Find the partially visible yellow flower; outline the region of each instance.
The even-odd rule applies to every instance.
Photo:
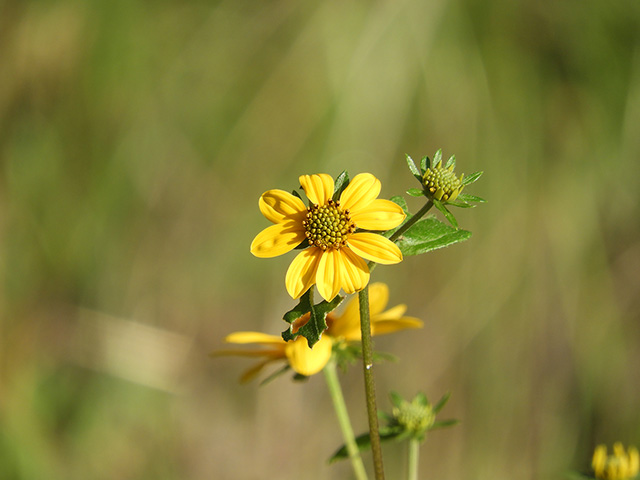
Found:
[[[309,348],[307,339],[301,336],[292,341],[286,342],[279,336],[265,334],[258,332],[247,331],[232,333],[225,338],[225,342],[236,344],[250,344],[263,346],[260,348],[254,348],[242,350],[226,350],[214,352],[214,356],[241,356],[262,358],[261,361],[243,373],[240,380],[242,383],[250,381],[258,375],[266,365],[279,361],[286,361],[295,372],[305,376],[310,376],[322,370],[331,357],[332,341],[328,336],[323,335],[313,348]]]
[[[226,343],[258,345],[260,347],[243,350],[226,350],[214,352],[215,356],[227,355],[263,358],[260,362],[245,372],[241,378],[241,382],[246,382],[252,379],[268,364],[278,361],[286,361],[295,372],[308,377],[321,371],[330,359],[333,343],[341,341],[359,341],[361,337],[358,299],[354,297],[349,301],[342,315],[328,314],[326,319],[328,328],[311,350],[305,337],[299,336],[293,341],[285,342],[281,337],[257,332],[235,332],[225,338]],[[424,322],[416,318],[404,316],[406,305],[398,305],[384,312],[388,301],[389,291],[387,285],[382,283],[372,283],[370,287],[370,315],[372,335],[381,335],[411,328],[421,328]],[[309,313],[292,324],[294,333],[309,320]]]
[[[286,290],[294,298],[299,298],[315,283],[321,296],[329,302],[343,289],[347,293],[353,293],[363,289],[369,281],[369,270],[364,259],[383,264],[394,264],[402,261],[402,253],[396,245],[382,235],[360,230],[385,231],[399,226],[406,216],[401,207],[391,201],[377,198],[381,189],[381,182],[372,174],[364,173],[355,176],[341,194],[338,202],[333,200],[334,180],[327,174],[303,175],[298,178],[310,202],[310,207],[305,206],[301,199],[283,190],[269,190],[262,195],[259,201],[259,207],[264,216],[274,224],[260,232],[251,243],[251,251],[256,257],[267,258],[278,256],[290,251],[307,239],[310,245],[295,257],[288,270],[285,279]]]
[[[640,456],[637,448],[631,445],[626,452],[621,442],[616,442],[613,447],[613,453],[607,456],[607,447],[604,445],[600,445],[595,449],[592,460],[592,467],[596,478],[603,480],[629,480],[634,478],[638,475],[640,468]]]

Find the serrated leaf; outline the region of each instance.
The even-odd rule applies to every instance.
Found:
[[[348,173],[345,169],[336,179],[335,182],[334,193],[332,198],[335,201],[339,200],[341,194],[350,182]]]
[[[417,255],[464,241],[471,237],[471,232],[464,230],[454,228],[439,221],[433,214],[419,221],[406,231],[396,242],[397,245],[405,256]]]
[[[379,432],[381,441],[387,441],[395,439],[401,432],[401,430],[397,428],[380,428]],[[370,437],[369,433],[358,435],[355,440],[359,451],[361,452],[369,450],[371,445]],[[329,463],[331,463],[348,458],[348,453],[346,448],[343,444],[332,456],[329,460]]]
[[[283,319],[291,324],[298,319],[307,313],[311,314],[309,320],[295,333],[292,332],[292,325],[286,330],[282,332],[282,337],[286,342],[296,338],[300,335],[306,338],[310,349],[318,342],[322,334],[327,327],[326,320],[327,314],[332,311],[340,304],[344,297],[337,295],[330,303],[325,300],[314,306],[311,301],[311,297],[312,287],[302,296],[298,305],[284,315]]]
[[[410,188],[405,192],[411,196],[415,197],[419,197],[424,195],[424,191],[421,189],[414,188]]]
[[[407,154],[406,155],[406,160],[409,168],[411,172],[418,180],[418,181],[422,182],[422,176],[419,171],[412,158]]]
[[[430,168],[430,160],[428,156],[423,156],[420,163],[421,170],[423,177],[427,170],[428,169]]]
[[[458,199],[467,202],[485,203],[488,202],[484,199],[480,197],[473,195],[462,193],[460,193],[457,198]]]
[[[442,159],[442,151],[440,148],[435,154],[433,159],[432,166],[433,168],[437,168],[441,163]]]
[[[433,409],[436,414],[445,406],[449,399],[452,393],[448,392],[443,395],[443,396],[434,407]]]
[[[454,169],[456,164],[456,159],[455,155],[452,155],[448,160],[445,166],[445,168],[450,168],[452,165]]]
[[[459,227],[458,223],[454,216],[446,207],[441,201],[434,199],[432,200],[434,205],[456,229]]]
[[[466,177],[465,176],[462,180],[462,185],[465,186],[473,183],[477,181],[483,173],[482,171],[478,171],[480,172],[475,172]]]

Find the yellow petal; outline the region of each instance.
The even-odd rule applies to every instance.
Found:
[[[342,193],[340,199],[341,208],[350,210],[352,215],[357,214],[360,209],[363,209],[376,199],[380,192],[381,188],[381,183],[376,177],[368,173],[363,173],[355,176]]]
[[[306,237],[302,225],[294,221],[288,221],[286,222],[273,225],[261,231],[254,239],[251,245],[250,250],[254,256],[262,258],[270,258],[281,255],[288,252],[304,241]]]
[[[311,350],[308,345],[307,339],[300,335],[295,341],[287,343],[286,353],[290,366],[298,373],[302,375],[309,376],[321,371],[330,359],[332,350],[332,341],[327,335],[323,335]]]
[[[400,225],[406,217],[405,213],[400,206],[389,200],[380,199],[376,199],[367,206],[356,210],[356,212],[351,214],[351,220],[360,228],[368,230],[375,230],[384,231],[392,229]]]
[[[342,287],[346,293],[351,294],[361,290],[367,285],[370,276],[369,269],[365,261],[347,247],[340,248],[342,267]]]
[[[312,175],[303,175],[299,177],[300,184],[311,202],[317,205],[325,205],[332,196],[334,188],[334,182],[331,176],[327,174],[316,174]]]
[[[232,333],[225,337],[224,341],[228,343],[241,344],[247,344],[251,343],[260,344],[282,344],[286,343],[281,337],[260,332],[248,331],[241,331]]]
[[[341,288],[342,284],[342,264],[339,250],[330,249],[323,252],[320,259],[316,275],[316,283],[318,291],[325,300],[330,301],[337,295]]]
[[[361,335],[360,329],[359,300],[358,296],[353,296],[347,303],[341,315],[336,317],[334,321],[330,326],[328,332],[333,338],[343,338],[347,340],[359,340]]]
[[[372,283],[369,287],[369,295],[370,315],[372,320],[384,310],[388,303],[389,295],[389,287],[385,283],[378,282]]]
[[[307,209],[302,200],[285,191],[276,189],[267,191],[260,197],[259,204],[260,212],[269,220],[274,223],[281,223],[287,220],[293,219],[300,223],[306,215]]]
[[[310,247],[298,254],[289,267],[286,274],[285,281],[285,285],[288,292],[294,299],[298,298],[310,288],[315,283],[317,270],[322,251],[316,247]]]
[[[262,371],[265,366],[274,361],[273,359],[268,359],[261,362],[250,368],[243,373],[240,378],[240,383],[246,383],[252,380]]]
[[[351,235],[348,240],[348,246],[357,254],[366,259],[382,264],[392,264],[399,263],[403,258],[400,249],[392,242],[381,235],[367,232],[359,232]]]
[[[391,333],[406,329],[423,328],[423,322],[417,318],[411,317],[402,317],[400,318],[371,321],[372,335],[379,335]]]

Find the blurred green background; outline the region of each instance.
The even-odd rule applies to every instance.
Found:
[[[231,330],[259,330],[276,334],[285,328],[280,316],[294,304],[284,290],[284,274],[293,254],[267,261],[249,255],[252,236],[268,225],[256,207],[259,195],[270,188],[294,189],[302,173],[371,172],[382,180],[384,198],[416,186],[405,165],[405,152],[418,159],[439,149],[458,158],[458,173],[484,170],[485,174],[470,190],[490,203],[457,214],[462,227],[474,231],[471,241],[375,271],[373,278],[391,284],[391,303],[408,303],[410,314],[426,320],[424,330],[375,339],[377,348],[401,357],[376,369],[380,408],[390,410],[386,394],[391,388],[410,398],[421,389],[434,401],[449,390],[454,396],[441,415],[461,419],[460,426],[431,434],[421,452],[423,478],[504,480],[562,478],[565,471],[587,467],[595,443],[640,442],[640,4],[634,0],[587,0],[273,1],[0,1],[0,267],[0,479],[349,479],[349,464],[325,465],[341,439],[321,374],[301,386],[284,377],[262,388],[235,382],[250,360],[207,357]],[[366,428],[360,369],[356,367],[342,377],[356,432]],[[400,444],[384,447],[388,478],[400,478],[404,450]],[[421,204],[409,198],[413,212]]]

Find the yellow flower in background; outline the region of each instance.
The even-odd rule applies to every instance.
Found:
[[[359,341],[361,337],[358,300],[355,296],[349,301],[341,315],[328,314],[326,319],[328,328],[311,350],[305,337],[299,336],[293,341],[285,342],[281,337],[258,332],[235,332],[225,337],[225,342],[236,344],[251,344],[259,347],[243,350],[228,350],[213,352],[214,356],[241,356],[263,358],[260,362],[242,374],[241,382],[246,382],[254,378],[268,364],[279,361],[286,361],[295,372],[305,376],[309,376],[320,372],[329,361],[334,343],[344,341],[348,342]],[[370,320],[373,335],[381,335],[411,328],[419,328],[423,326],[423,322],[417,318],[404,316],[406,305],[398,305],[384,312],[388,301],[389,291],[387,285],[382,283],[372,283],[370,287]],[[294,333],[309,320],[309,314],[303,316],[294,323],[292,328]]]
[[[634,478],[638,475],[640,468],[640,456],[637,448],[631,445],[626,452],[621,442],[616,442],[613,447],[613,451],[612,455],[607,455],[607,447],[604,445],[600,445],[595,449],[592,460],[592,467],[596,478],[604,480],[629,480]]]
[[[283,190],[269,190],[262,195],[259,201],[259,207],[264,216],[274,224],[260,232],[251,243],[251,251],[256,257],[269,258],[287,253],[308,239],[310,245],[295,257],[286,274],[285,283],[288,294],[297,299],[315,283],[321,296],[329,302],[343,289],[347,293],[353,293],[363,289],[369,281],[369,270],[365,259],[382,264],[394,264],[402,261],[402,254],[397,246],[382,235],[361,230],[385,231],[399,226],[406,217],[401,207],[391,201],[377,198],[381,189],[380,181],[372,174],[364,173],[355,176],[341,194],[338,202],[333,200],[334,180],[327,174],[304,175],[299,177],[300,183],[311,204],[307,208],[301,199]]]

